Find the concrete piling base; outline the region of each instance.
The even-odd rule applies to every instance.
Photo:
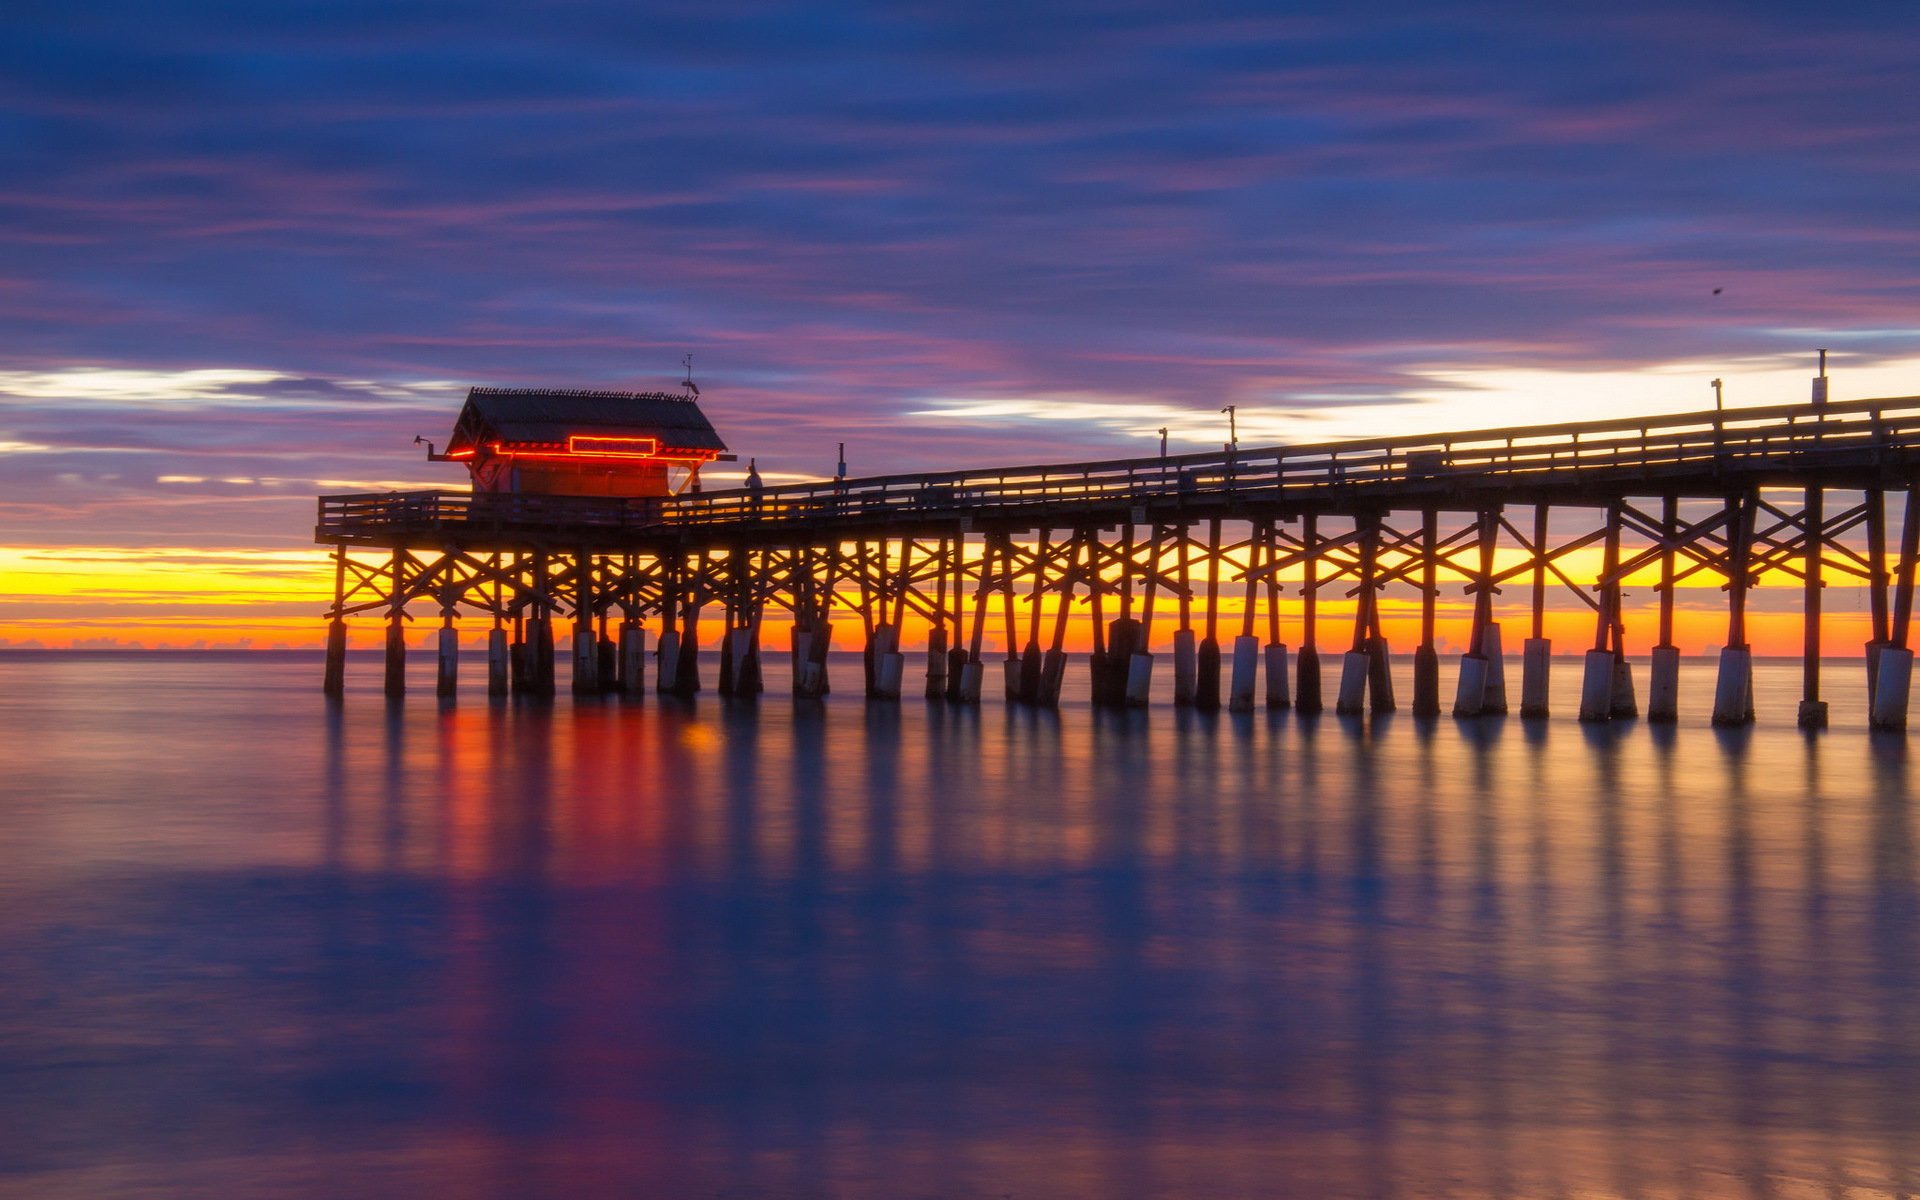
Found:
[[[964,670],[970,661],[967,649],[957,646],[948,650],[946,699],[950,702],[960,703],[966,701],[968,695]],[[972,692],[976,700],[978,696],[978,685]]]
[[[1147,653],[1135,653],[1129,658],[1125,692],[1125,700],[1128,707],[1146,707],[1150,700],[1154,656]]]
[[[1216,711],[1220,706],[1221,651],[1216,639],[1208,638],[1200,642],[1197,653],[1196,685],[1194,703],[1196,707],[1204,711]]]
[[[1176,705],[1189,706],[1195,703],[1197,684],[1197,654],[1196,635],[1192,629],[1180,629],[1174,634],[1173,645],[1174,683],[1173,700]]]
[[[1296,669],[1295,708],[1301,715],[1316,715],[1323,711],[1323,696],[1319,657],[1316,645],[1304,645],[1299,652]]]
[[[946,697],[948,661],[945,629],[935,629],[930,632],[927,649],[925,697],[929,699],[940,699]]]
[[[406,689],[405,676],[406,647],[404,629],[397,621],[388,625],[386,634],[383,688],[386,696],[395,697],[404,695]]]
[[[443,627],[438,631],[437,650],[436,694],[440,697],[451,697],[457,695],[459,642],[457,631],[450,627]]]
[[[1884,730],[1905,730],[1907,723],[1910,687],[1914,655],[1912,649],[1891,645],[1880,648],[1875,693],[1868,721],[1872,728]]]
[[[344,695],[344,672],[347,642],[347,630],[343,620],[334,617],[329,623],[326,644],[323,683],[323,691],[326,696],[338,697]]]
[[[1265,705],[1269,710],[1289,708],[1291,703],[1289,651],[1285,644],[1273,643],[1264,647],[1265,689]]]
[[[1799,703],[1797,714],[1797,725],[1803,729],[1823,729],[1829,726],[1829,707],[1827,702],[1819,700],[1804,700]]]
[[[1617,657],[1615,662],[1610,715],[1613,719],[1626,719],[1637,718],[1639,714],[1636,697],[1636,692],[1630,662],[1623,657]]]
[[[599,691],[598,653],[595,639],[592,629],[583,627],[575,630],[573,635],[572,676],[571,689],[574,694],[593,694]]]
[[[1543,718],[1549,715],[1550,708],[1549,699],[1551,660],[1551,641],[1543,638],[1529,638],[1524,641],[1522,652],[1522,692],[1520,713],[1522,717]]]
[[[1022,702],[1030,704],[1037,703],[1044,657],[1036,641],[1029,640],[1021,655],[1020,686],[1019,698]]]
[[[644,629],[636,624],[621,627],[618,645],[619,660],[618,669],[618,679],[622,693],[629,696],[639,696],[645,692],[645,654],[646,634]]]
[[[897,700],[901,697],[904,674],[905,656],[896,650],[879,656],[875,668],[875,698]]]
[[[1751,704],[1751,651],[1748,646],[1723,646],[1719,659],[1714,702],[1711,719],[1715,726],[1737,726],[1749,724],[1754,720]]]
[[[1452,716],[1459,718],[1473,718],[1483,715],[1488,682],[1489,664],[1486,656],[1468,653],[1461,658]]]
[[[1414,653],[1412,711],[1416,717],[1434,717],[1440,714],[1440,692],[1438,655],[1435,647],[1430,644],[1422,644]]]
[[[1021,685],[1021,662],[1016,654],[1003,660],[1003,696],[1005,701],[1010,704],[1019,702],[1022,696]]]
[[[1342,715],[1358,715],[1364,712],[1368,678],[1371,671],[1371,657],[1364,650],[1347,651],[1342,657],[1342,668],[1335,708],[1336,713]]]
[[[1040,679],[1035,702],[1042,707],[1057,707],[1063,685],[1068,659],[1065,651],[1049,649],[1043,657]]]
[[[676,629],[668,628],[661,633],[656,651],[656,690],[661,693],[673,693],[676,689],[678,671],[680,634]]]
[[[488,693],[490,697],[502,697],[508,695],[510,688],[510,651],[507,632],[504,628],[494,628],[488,632]]]
[[[1499,622],[1491,622],[1484,629],[1482,654],[1487,663],[1486,679],[1481,708],[1482,715],[1506,715],[1509,711],[1504,656],[1502,646],[1501,628]]]
[[[899,632],[895,626],[883,623],[874,628],[867,651],[870,666],[867,682],[867,697],[882,699],[897,699],[899,694],[897,681],[890,692],[885,688],[882,676],[885,659],[898,654]],[[824,657],[821,663],[821,680],[826,677]]]
[[[967,704],[976,704],[980,701],[984,674],[984,663],[969,660],[961,667],[958,678],[959,682],[957,701]]]
[[[617,692],[620,686],[619,677],[619,658],[617,644],[614,639],[603,637],[596,642],[597,656],[597,677],[598,689],[602,694]]]
[[[1579,720],[1587,722],[1597,722],[1611,720],[1615,674],[1615,657],[1611,651],[1596,649],[1587,651],[1584,662]]]
[[[1678,721],[1678,678],[1681,653],[1677,647],[1664,645],[1652,649],[1649,685],[1649,696],[1646,719],[1654,723],[1672,723]]]
[[[1258,639],[1249,635],[1241,635],[1234,639],[1229,690],[1229,711],[1251,711],[1254,706],[1260,649]]]
[[[1370,639],[1366,649],[1369,657],[1369,709],[1375,713],[1389,713],[1397,710],[1394,685],[1392,676],[1389,646],[1385,637]]]
[[[551,618],[543,615],[530,619],[527,624],[528,640],[528,668],[530,679],[529,694],[544,699],[554,697],[556,690],[556,652]]]
[[[1864,645],[1869,713],[1876,702],[1879,679],[1879,664],[1881,653],[1889,643],[1877,641],[1870,641]]]
[[[755,630],[750,625],[733,629],[728,636],[725,647],[731,682],[731,694],[738,696],[754,696],[760,691],[759,674],[759,649]]]

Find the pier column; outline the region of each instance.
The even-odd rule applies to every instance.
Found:
[[[930,630],[926,655],[926,681],[925,696],[930,699],[944,698],[947,688],[948,653],[946,631],[942,625],[937,624]]]
[[[1820,661],[1821,645],[1820,624],[1824,582],[1822,568],[1824,557],[1824,490],[1818,483],[1806,487],[1802,514],[1803,550],[1803,692],[1797,713],[1797,725],[1804,729],[1826,728],[1829,722],[1828,704],[1820,698]]]
[[[1891,644],[1888,596],[1885,496],[1884,489],[1870,488],[1865,491],[1868,571],[1867,589],[1871,616],[1871,636],[1865,648],[1867,682],[1870,714],[1874,709],[1880,676],[1879,660],[1882,649]]]
[[[1195,702],[1197,687],[1197,644],[1195,632],[1191,629],[1183,628],[1175,632],[1173,644],[1174,679],[1174,700],[1176,705],[1189,706]]]
[[[1195,705],[1198,685],[1197,636],[1191,627],[1192,603],[1190,566],[1191,558],[1192,530],[1184,521],[1179,528],[1180,545],[1177,566],[1177,577],[1179,586],[1178,609],[1179,627],[1173,638],[1174,683],[1173,700],[1176,706],[1190,706]]]
[[[402,697],[406,691],[405,674],[406,648],[404,626],[395,618],[386,627],[384,693],[390,697]]]
[[[488,693],[490,697],[503,697],[510,693],[510,652],[507,630],[496,624],[488,633]]]
[[[1719,661],[1711,723],[1717,726],[1737,726],[1751,723],[1754,719],[1750,701],[1752,684],[1750,647],[1744,645],[1729,645],[1722,648]]]
[[[1317,557],[1318,553],[1317,518],[1309,513],[1303,517],[1302,536],[1303,584],[1302,635],[1296,670],[1295,708],[1301,715],[1314,715],[1323,711],[1320,664],[1317,649]]]
[[[675,695],[691,696],[701,691],[700,665],[699,624],[701,605],[696,595],[685,602],[682,618],[682,626],[676,649],[677,657],[672,689]]]
[[[623,694],[632,697],[643,695],[645,690],[645,676],[646,632],[636,618],[630,618],[621,626],[618,650],[619,656],[619,676],[620,688]]]
[[[1436,635],[1438,527],[1438,512],[1429,507],[1422,515],[1421,636],[1414,656],[1412,710],[1415,717],[1432,717],[1440,714],[1440,690]]]
[[[1474,608],[1469,647],[1461,659],[1453,715],[1462,718],[1478,717],[1490,711],[1489,703],[1494,669],[1489,657],[1489,633],[1492,626],[1493,564],[1497,515],[1491,510],[1482,510],[1477,516],[1476,544],[1479,563],[1474,580]],[[1505,712],[1503,677],[1500,686],[1500,712]]]
[[[1529,638],[1523,643],[1521,716],[1531,718],[1544,718],[1550,714],[1549,698],[1551,663],[1551,642],[1544,638]]]
[[[1579,719],[1585,723],[1611,720],[1616,660],[1611,649],[1597,648],[1586,652],[1583,674]]]
[[[899,651],[899,628],[891,624],[883,624],[876,627],[873,640],[874,667],[874,698],[896,700],[900,699],[904,670],[904,657]],[[824,656],[819,665],[821,677],[825,678]]]
[[[599,659],[596,635],[590,621],[583,617],[576,617],[572,642],[572,676],[571,689],[574,694],[597,694],[599,690]]]
[[[1342,654],[1340,681],[1336,697],[1335,712],[1341,715],[1358,715],[1365,711],[1366,687],[1371,669],[1371,657],[1365,650],[1355,649]]]
[[[1221,519],[1210,518],[1208,528],[1209,545],[1207,556],[1208,579],[1205,621],[1205,635],[1198,648],[1194,706],[1204,711],[1216,711],[1220,706],[1221,652],[1217,637],[1221,540]]]
[[[336,616],[329,621],[326,643],[323,685],[324,695],[337,698],[344,694],[344,673],[347,644],[347,630],[344,620]]]
[[[1914,654],[1909,643],[1915,597],[1916,573],[1920,556],[1920,484],[1909,489],[1906,499],[1889,638],[1892,643],[1882,648],[1878,657],[1874,695],[1870,710],[1870,726],[1883,730],[1905,730],[1907,721]]]
[[[1678,678],[1681,655],[1678,647],[1663,644],[1652,648],[1647,719],[1650,723],[1672,723],[1678,721]]]
[[[1275,641],[1264,647],[1265,689],[1265,705],[1270,710],[1283,710],[1290,707],[1289,681],[1290,677],[1289,648],[1283,643]]]
[[[1265,675],[1265,705],[1270,710],[1286,709],[1291,706],[1289,653],[1286,645],[1281,639],[1280,592],[1278,573],[1279,549],[1273,522],[1263,524],[1263,544],[1265,548],[1267,623],[1267,639],[1263,655],[1263,667]]]
[[[1522,718],[1545,718],[1550,712],[1551,641],[1545,637],[1544,619],[1550,509],[1546,504],[1536,504],[1532,551],[1533,562],[1531,634],[1523,643],[1521,714]]]
[[[1753,722],[1751,656],[1746,627],[1746,603],[1751,573],[1751,550],[1757,495],[1751,494],[1729,499],[1727,504],[1729,616],[1727,642],[1720,656],[1712,721],[1717,726],[1743,725]]]
[[[389,616],[386,634],[385,654],[384,693],[391,698],[404,695],[406,689],[405,674],[406,646],[404,632],[404,608],[405,594],[404,569],[405,551],[397,549],[392,554],[390,570]]]
[[[1234,711],[1251,711],[1254,706],[1260,650],[1259,640],[1251,634],[1241,634],[1234,639],[1229,695],[1229,710]]]
[[[1910,687],[1914,657],[1912,649],[1902,646],[1887,646],[1882,648],[1878,656],[1877,684],[1869,716],[1870,727],[1883,730],[1905,730],[1907,722]]]
[[[551,610],[541,606],[527,622],[530,694],[543,698],[551,698],[556,692],[556,659]]]
[[[1630,666],[1624,654],[1624,627],[1621,617],[1620,557],[1623,520],[1621,503],[1616,501],[1608,506],[1605,525],[1603,570],[1595,590],[1598,594],[1595,647],[1586,657],[1580,717],[1581,721],[1611,720],[1639,715]],[[1612,661],[1604,666],[1599,655],[1604,654]]]
[[[335,597],[328,626],[323,673],[323,695],[338,698],[344,695],[344,674],[347,633],[342,613],[345,597],[346,554],[344,546],[336,546],[335,551]]]
[[[1647,719],[1651,723],[1672,723],[1678,721],[1678,679],[1680,652],[1673,642],[1675,594],[1675,545],[1678,535],[1678,501],[1675,495],[1664,496],[1661,535],[1658,640],[1652,651]]]
[[[1483,696],[1482,713],[1486,715],[1505,715],[1509,712],[1501,624],[1491,620],[1486,626],[1483,643],[1483,655],[1487,664],[1487,677]]]
[[[1069,536],[1064,552],[1064,561],[1057,587],[1058,595],[1050,644],[1042,659],[1038,681],[1033,702],[1040,707],[1057,708],[1068,660],[1064,646],[1073,598],[1073,591],[1083,540],[1082,531],[1074,531]]]
[[[528,622],[524,613],[517,613],[514,618],[514,624],[508,651],[509,691],[513,694],[530,694],[533,689],[533,674],[528,647]]]
[[[445,698],[457,695],[459,641],[451,613],[443,617],[443,625],[438,632],[437,651],[436,695]]]

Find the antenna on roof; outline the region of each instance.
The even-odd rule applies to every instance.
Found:
[[[681,385],[689,394],[689,398],[698,397],[701,392],[692,377],[692,366],[693,356],[689,352],[683,359],[686,371],[686,376]]]

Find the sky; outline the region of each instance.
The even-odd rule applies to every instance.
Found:
[[[775,482],[830,472],[840,440],[856,474],[1153,452],[1164,424],[1176,450],[1218,447],[1232,403],[1246,444],[1697,409],[1721,376],[1731,405],[1803,400],[1816,346],[1832,348],[1835,399],[1920,393],[1920,90],[1911,86],[1920,16],[1907,4],[1059,4],[207,3],[13,3],[0,18],[0,643],[313,644],[330,579],[310,538],[315,493],[459,483],[459,472],[420,460],[413,436],[443,437],[469,384],[665,388],[691,352],[705,407],[731,445]]]

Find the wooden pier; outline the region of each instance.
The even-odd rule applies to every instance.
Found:
[[[1643,704],[1647,721],[1678,720],[1675,590],[1697,575],[1717,579],[1726,597],[1725,641],[1710,719],[1735,726],[1753,720],[1748,592],[1764,580],[1786,581],[1800,592],[1805,664],[1800,724],[1824,725],[1820,666],[1823,581],[1846,578],[1864,588],[1870,610],[1865,677],[1873,725],[1904,729],[1913,656],[1909,643],[1920,532],[1920,399],[1911,397],[1146,458],[891,476],[644,498],[427,491],[321,497],[316,541],[335,547],[336,593],[330,617],[325,689],[342,693],[348,618],[385,622],[387,693],[404,692],[405,624],[417,612],[439,618],[439,690],[456,690],[460,620],[485,623],[489,694],[552,695],[563,656],[576,693],[646,691],[649,659],[658,691],[698,691],[711,648],[722,694],[759,692],[763,616],[790,613],[795,693],[822,694],[831,639],[867,653],[861,686],[873,700],[898,700],[907,680],[899,632],[911,615],[930,624],[925,695],[977,704],[985,687],[987,629],[1004,629],[1002,684],[1009,703],[1056,705],[1067,666],[1066,635],[1076,607],[1092,617],[1092,698],[1104,706],[1145,705],[1156,660],[1153,635],[1170,623],[1174,702],[1203,708],[1324,707],[1322,644],[1340,649],[1330,671],[1333,708],[1345,714],[1396,709],[1380,600],[1391,588],[1420,601],[1411,708],[1416,715],[1506,713],[1512,701],[1495,593],[1526,588],[1532,615],[1520,645],[1518,713],[1548,715],[1547,593],[1563,588],[1592,612],[1578,717],[1596,722],[1643,715],[1626,647],[1622,581],[1657,570],[1658,632]],[[1443,704],[1435,607],[1450,588],[1472,603],[1471,637],[1448,705]],[[1354,601],[1343,629],[1327,629],[1319,607],[1334,596]],[[1597,578],[1570,575],[1571,554],[1601,559]]]

